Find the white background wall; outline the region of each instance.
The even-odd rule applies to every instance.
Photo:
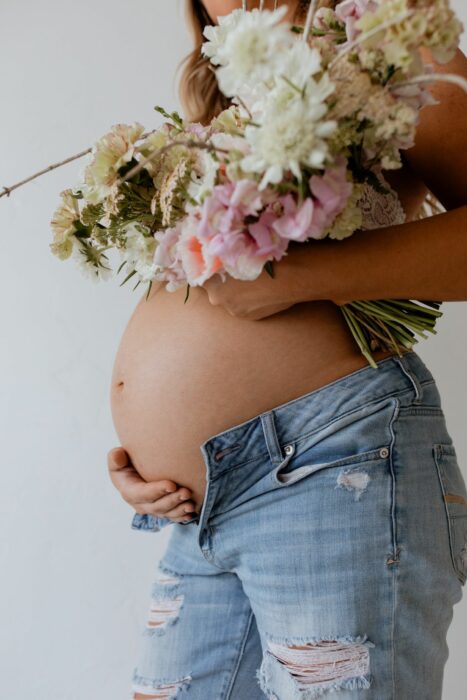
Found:
[[[62,189],[74,184],[82,166],[79,160],[24,186],[0,201],[0,237],[3,262],[0,277],[0,444],[2,463],[0,497],[0,638],[1,696],[13,700],[123,700],[129,696],[129,678],[136,658],[140,631],[145,619],[150,586],[157,562],[165,546],[168,531],[155,535],[129,530],[133,510],[123,502],[107,476],[106,452],[118,443],[111,419],[109,403],[110,374],[119,338],[144,287],[133,293],[131,284],[120,289],[115,281],[95,287],[73,266],[59,261],[49,253],[50,219]],[[0,83],[2,91],[0,118],[0,185],[10,185],[42,168],[88,147],[115,123],[138,120],[149,129],[160,122],[153,105],[177,106],[174,75],[176,65],[189,47],[179,2],[164,0],[84,0],[0,1]],[[449,303],[436,336],[417,348],[438,380],[451,433],[467,475],[467,462],[465,346],[467,342],[467,304]],[[450,657],[446,669],[445,700],[464,698],[467,600],[457,605],[449,636]],[[455,0],[456,9],[467,24],[467,12],[462,0]]]

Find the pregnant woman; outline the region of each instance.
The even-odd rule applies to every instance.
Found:
[[[448,650],[445,637],[467,576],[467,493],[433,375],[413,349],[399,355],[381,349],[375,352],[376,370],[361,356],[338,307],[347,300],[396,298],[467,301],[467,155],[465,121],[467,98],[456,85],[439,82],[431,90],[440,103],[422,110],[415,146],[405,153],[404,168],[386,175],[393,193],[366,204],[377,231],[365,230],[344,241],[325,240],[293,246],[275,269],[275,280],[265,272],[254,282],[213,277],[201,287],[193,287],[184,305],[185,289],[168,293],[162,283],[153,285],[149,298],[140,300],[123,335],[112,376],[112,412],[121,445],[109,452],[109,475],[125,500],[135,508],[132,528],[154,532],[167,525],[171,528],[167,549],[158,567],[131,687],[134,699],[187,697],[193,700],[307,700],[334,692],[343,700],[440,700]],[[196,42],[180,84],[187,117],[206,123],[225,106],[217,88],[215,75],[201,56],[202,30],[242,4],[239,0],[189,0],[188,15]],[[417,216],[429,188],[447,211],[425,220]],[[435,70],[467,76],[467,62],[460,50],[449,64],[440,67],[427,55]],[[289,0],[287,20],[302,21],[309,3]]]

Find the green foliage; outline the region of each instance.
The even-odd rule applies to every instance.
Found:
[[[170,121],[179,129],[183,129],[184,123],[178,112],[176,111],[169,113],[161,106],[155,106],[153,109]]]
[[[80,215],[81,221],[84,226],[94,226],[104,215],[104,208],[102,203],[97,204],[89,204],[85,206],[82,210]]]

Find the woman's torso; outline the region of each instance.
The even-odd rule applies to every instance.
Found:
[[[121,340],[115,360],[111,384],[111,405],[114,424],[121,443],[141,476],[148,481],[168,478],[192,490],[194,503],[200,507],[205,493],[205,467],[199,445],[208,438],[277,405],[318,388],[367,364],[357,347],[337,306],[327,301],[301,303],[258,322],[233,317],[221,307],[211,305],[204,289],[197,287],[191,288],[188,302],[184,304],[186,289],[167,293],[164,284],[154,284],[147,302],[143,295],[132,315]],[[423,185],[406,167],[386,177],[398,194],[409,221],[413,217],[427,191]],[[381,359],[392,353],[380,351],[375,353],[375,359]]]

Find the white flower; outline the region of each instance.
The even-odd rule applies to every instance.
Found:
[[[219,165],[214,159],[209,151],[203,150],[199,153],[196,165],[192,173],[192,179],[187,187],[188,195],[200,204],[204,201],[205,197],[211,193],[216,181]]]
[[[309,78],[317,73],[321,70],[321,55],[318,49],[310,47],[308,43],[296,39],[290,49],[283,55],[279,77],[285,78],[300,89],[303,89]]]
[[[113,276],[113,271],[106,266],[107,260],[94,249],[88,246],[84,247],[79,243],[73,246],[73,257],[82,275],[96,283],[101,280],[105,281]]]
[[[285,170],[290,170],[300,181],[301,177],[301,164],[316,168],[322,167],[328,155],[328,146],[325,140],[336,130],[337,122],[333,120],[323,120],[328,108],[324,100],[334,88],[326,73],[319,82],[309,79],[304,97],[298,97],[295,90],[284,87],[283,91],[277,90],[272,93],[269,101],[265,102],[262,122],[259,126],[248,125],[245,131],[245,137],[251,148],[251,153],[242,160],[241,166],[245,172],[252,172],[264,174],[259,189],[264,189],[269,183],[276,184],[281,182]]]
[[[154,279],[156,274],[160,270],[159,266],[154,263],[150,264],[143,262],[136,262],[135,269],[137,274],[139,278],[143,283],[148,282]]]
[[[154,255],[156,248],[156,239],[152,236],[147,236],[142,233],[140,229],[140,225],[132,222],[124,228],[125,238],[125,248],[121,251],[122,262],[126,261],[130,271],[136,270],[143,279],[148,273],[147,266],[152,266]],[[145,278],[141,281],[147,281]]]
[[[201,49],[202,54],[209,58],[214,65],[219,65],[222,60],[219,55],[222,51],[227,35],[239,22],[242,18],[244,13],[242,9],[237,9],[224,16],[218,17],[218,26],[207,25],[204,29],[203,33],[207,40],[202,46]]]
[[[245,13],[241,13],[234,26],[230,27],[225,33],[222,44],[217,48],[216,61],[220,66],[217,71],[217,77],[221,91],[228,97],[245,94],[249,95],[251,91],[263,88],[280,70],[285,55],[295,42],[295,38],[287,25],[280,23],[287,10],[287,6],[282,6],[274,11],[260,11],[256,9]]]

